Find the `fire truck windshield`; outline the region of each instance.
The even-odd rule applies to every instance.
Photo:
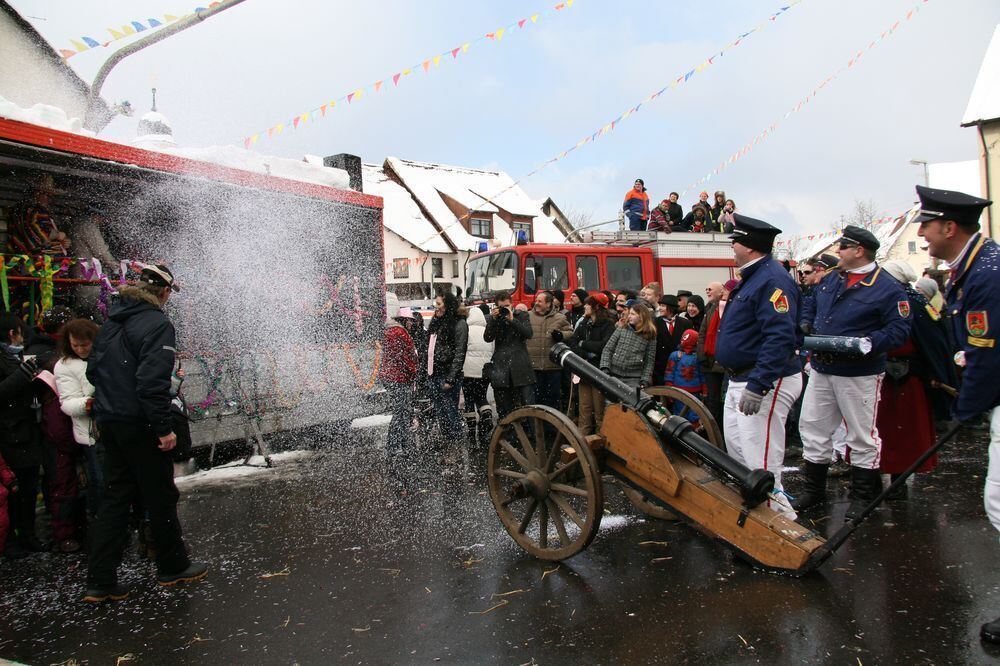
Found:
[[[466,294],[469,299],[487,299],[493,296],[496,292],[504,290],[513,291],[517,285],[518,261],[517,255],[512,251],[503,251],[472,259],[467,266],[467,283]]]

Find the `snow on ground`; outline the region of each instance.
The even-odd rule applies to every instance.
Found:
[[[388,427],[392,419],[392,416],[388,414],[379,414],[355,419],[351,422],[351,428],[355,430],[382,427]]]
[[[247,465],[242,464],[242,459],[175,479],[175,483],[179,489],[183,489],[218,483],[224,483],[253,476],[273,476],[278,474],[291,472],[298,467],[298,463],[303,463],[316,455],[315,451],[289,451],[271,455],[271,459],[274,466],[267,468],[263,456],[253,456]]]

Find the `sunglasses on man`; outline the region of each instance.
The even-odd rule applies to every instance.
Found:
[[[860,246],[860,244],[846,241],[841,241],[839,244],[839,249],[844,250],[856,248]]]
[[[814,273],[816,271],[810,270],[804,270],[799,272],[800,275],[804,277],[808,276]]]

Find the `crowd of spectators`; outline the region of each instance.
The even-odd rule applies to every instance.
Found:
[[[679,201],[679,194],[674,192],[651,208],[650,200],[643,179],[637,179],[633,187],[625,196],[622,210],[628,221],[630,231],[657,231],[663,233],[682,232],[705,233],[731,233],[734,227],[735,202],[726,196],[725,191],[715,191],[713,202],[709,202],[709,194],[705,191],[700,192],[698,201],[693,203],[686,215]]]

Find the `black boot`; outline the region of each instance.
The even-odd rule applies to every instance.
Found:
[[[823,464],[815,463],[805,460],[803,466],[803,473],[805,477],[805,484],[791,504],[797,512],[826,502],[826,481],[829,464]]]
[[[983,641],[995,644],[1000,644],[1000,617],[990,622],[983,624],[981,628],[981,637]]]
[[[488,406],[480,407],[479,413],[478,430],[478,437],[480,445],[485,449],[488,445],[492,436],[495,426],[495,422],[492,410]]]
[[[885,500],[906,500],[908,493],[908,489],[906,483],[900,485],[886,496]],[[892,474],[890,477],[890,483],[894,483],[902,474]]]
[[[849,495],[851,502],[845,516],[845,521],[853,519],[860,515],[863,510],[881,493],[883,489],[880,470],[876,469],[867,469],[851,466],[851,489]]]

